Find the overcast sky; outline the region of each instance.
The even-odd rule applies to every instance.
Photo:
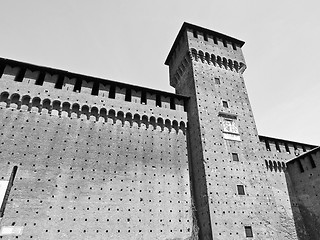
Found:
[[[320,83],[319,79],[320,39],[320,1],[276,0],[261,1],[255,0],[230,0],[226,1],[206,0],[191,1],[187,0],[120,0],[116,1],[106,0],[85,1],[81,0],[30,0],[26,1],[0,0],[1,11],[0,18],[0,56],[31,63],[128,83],[172,92],[175,90],[169,86],[168,67],[163,64],[181,26],[185,21],[229,35],[246,42],[243,49],[247,65],[247,69],[244,75],[259,134],[274,137],[320,145],[320,128],[317,124],[320,116]]]

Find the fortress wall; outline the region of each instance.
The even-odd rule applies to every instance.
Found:
[[[268,180],[271,185],[274,197],[275,197],[276,207],[279,213],[285,216],[285,215],[290,217],[286,221],[282,223],[285,227],[285,224],[293,223],[294,222],[299,239],[304,239],[305,235],[305,228],[300,211],[297,207],[297,199],[294,195],[292,188],[292,184],[288,176],[287,165],[286,163],[291,159],[295,158],[296,155],[303,154],[308,151],[316,147],[312,145],[307,144],[288,141],[280,139],[268,138],[270,137],[259,136],[260,140],[260,146],[265,163],[265,167],[267,174]]]
[[[175,109],[170,109],[170,93],[161,98],[166,103],[156,107],[150,96],[160,94],[152,91],[146,93],[147,103],[127,101],[122,87],[116,88],[116,98],[106,98],[105,94],[109,91],[111,85],[96,95],[91,95],[94,85],[82,85],[80,91],[71,88],[80,88],[77,84],[78,79],[66,76],[61,90],[56,84],[61,76],[27,69],[22,80],[16,79],[19,72],[19,68],[5,67],[0,80],[0,176],[1,180],[8,180],[15,165],[18,169],[9,197],[2,222],[2,226],[24,226],[24,232],[20,239],[186,239],[193,234],[194,228],[192,205],[189,182],[188,160],[186,141],[186,116],[181,99],[177,99]],[[43,80],[43,85],[36,85],[41,73]],[[132,93],[132,99],[136,99],[137,91]],[[2,239],[14,239],[12,235]]]
[[[320,153],[319,148],[317,148],[299,157],[292,160],[287,163],[289,176],[288,180],[290,180],[292,191],[290,197],[296,200],[295,204],[297,208],[298,216],[296,216],[299,224],[297,227],[298,229],[305,238],[301,239],[320,239],[320,205],[319,200],[320,184]]]
[[[25,66],[21,63],[10,63],[2,61],[3,72],[0,76],[0,81],[3,86],[0,92],[8,91],[10,85],[10,94],[17,93],[21,96],[27,96],[38,97],[42,100],[48,98],[51,102],[55,100],[62,102],[68,102],[71,106],[72,104],[87,105],[91,110],[91,107],[114,109],[117,111],[126,111],[134,113],[142,113],[151,116],[165,118],[170,117],[166,110],[172,110],[172,117],[179,122],[186,119],[184,109],[186,98],[184,97],[169,93],[109,81],[104,81],[101,79],[94,79],[84,76],[73,76],[72,74],[57,70],[44,69],[34,66]],[[22,69],[26,73],[18,79],[16,77]],[[114,93],[110,94],[110,89],[114,89]],[[144,93],[145,98],[142,101],[142,93]],[[94,88],[95,81],[97,88]],[[14,67],[11,65],[19,65]],[[59,83],[59,77],[61,80]]]

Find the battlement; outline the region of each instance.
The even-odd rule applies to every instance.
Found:
[[[280,139],[264,136],[259,135],[259,139],[262,144],[263,144],[266,151],[275,152],[281,153],[281,152],[289,154],[293,154],[296,156],[298,156],[304,152],[306,152],[313,149],[318,147],[314,145],[297,142],[281,139]]]
[[[237,72],[241,74],[245,71],[246,67],[245,61],[242,52],[241,47],[243,46],[244,42],[229,36],[204,28],[187,23],[184,23],[173,45],[165,62],[165,64],[169,66],[170,78],[170,86],[176,87],[177,83],[182,79],[185,78],[188,66],[192,61],[200,62],[229,71]]]
[[[172,61],[177,53],[177,50],[179,50],[181,43],[182,42],[186,32],[188,32],[188,37],[192,37],[217,46],[223,47],[223,48],[235,51],[239,51],[244,44],[245,42],[221,33],[205,28],[198,26],[185,22],[184,22],[177,36],[171,49],[165,62],[166,65],[170,65],[170,61]]]
[[[130,102],[144,105],[150,107],[164,108],[176,111],[185,111],[185,108],[187,97],[167,92],[132,85],[113,81],[94,77],[87,76],[70,72],[21,62],[8,59],[0,58],[0,81],[11,81],[17,83],[22,83],[20,91],[20,95],[22,95],[21,90],[25,91],[23,95],[27,94],[32,95],[32,91],[36,86],[40,86],[44,87],[44,95],[39,97],[54,97],[50,93],[59,93],[59,91],[65,92],[71,96],[66,98],[66,100],[70,100],[75,93],[78,99],[80,98],[83,102],[88,103],[90,98],[99,98],[102,103],[104,99],[123,101],[125,103]],[[2,90],[9,90],[9,86],[8,88]]]

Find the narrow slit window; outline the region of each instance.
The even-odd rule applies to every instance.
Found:
[[[183,100],[184,107],[184,111],[187,112],[187,101],[185,100]]]
[[[208,36],[205,32],[203,35],[204,39],[204,41],[208,41]]]
[[[314,160],[311,154],[310,154],[308,158],[309,158],[309,162],[310,162],[312,168],[316,168],[316,165]]]
[[[141,93],[141,104],[147,104],[147,100],[146,93],[147,92],[143,91]]]
[[[242,185],[237,185],[237,186],[238,195],[245,195],[245,193],[244,186]]]
[[[126,101],[131,102],[131,89],[127,88],[126,87],[125,100]]]
[[[221,82],[219,77],[215,77],[215,84],[220,85],[221,83]]]
[[[170,109],[176,110],[174,109],[176,109],[175,100],[173,97],[170,97]]]
[[[303,152],[306,152],[306,149],[304,145],[301,145],[302,147]]]
[[[233,50],[237,50],[237,47],[235,43],[232,43]]]
[[[64,80],[64,76],[60,75],[59,74],[57,81],[55,85],[55,88],[60,89],[62,89],[63,84]]]
[[[290,153],[290,150],[287,143],[286,142],[284,143],[285,147],[287,153]]]
[[[22,68],[21,68],[15,78],[14,81],[21,82],[22,82],[25,75],[26,69]]]
[[[232,153],[232,157],[233,161],[239,161],[239,157],[237,153]]]
[[[193,30],[193,36],[194,38],[198,38],[198,35],[196,30]]]
[[[116,86],[112,85],[111,84],[109,92],[109,96],[108,97],[112,99],[115,99],[115,87]]]
[[[276,140],[275,142],[276,150],[279,152],[281,152],[281,150],[278,142]]]
[[[40,72],[40,73],[35,83],[37,85],[41,85],[42,87],[44,80],[45,76],[45,72]]]
[[[227,47],[227,43],[224,39],[223,42],[224,47]]]
[[[304,172],[304,169],[300,160],[297,161],[299,169],[301,173]]]
[[[246,237],[251,237],[249,238],[253,237],[253,233],[252,228],[251,226],[247,226],[243,227],[245,228],[245,233]]]
[[[76,79],[76,80],[73,91],[79,93],[80,93],[82,84],[82,80],[80,79]]]
[[[160,95],[156,95],[156,105],[157,107],[161,107],[161,96]]]
[[[267,151],[271,151],[270,145],[268,140],[266,138],[265,141],[265,146]]]
[[[218,41],[216,37],[214,36],[213,35],[214,44],[218,44]]]
[[[99,82],[95,81],[93,84],[92,91],[91,90],[91,95],[98,96],[99,92]]]
[[[227,101],[222,101],[222,104],[224,108],[229,108],[229,105]]]
[[[4,72],[5,66],[5,64],[1,63],[0,64],[0,78],[1,78]]]

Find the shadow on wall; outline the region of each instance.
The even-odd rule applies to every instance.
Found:
[[[304,205],[300,199],[298,198],[293,186],[289,173],[286,170],[285,175],[288,188],[288,192],[290,196],[290,202],[294,220],[295,228],[297,232],[298,238],[300,240],[316,240],[320,239],[320,220],[318,216],[317,216],[311,211],[306,207]]]

